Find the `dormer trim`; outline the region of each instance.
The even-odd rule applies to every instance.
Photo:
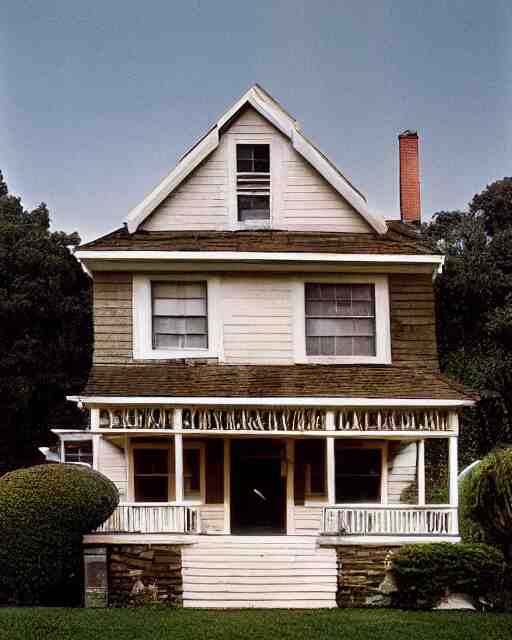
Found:
[[[128,231],[133,234],[151,214],[187,177],[203,161],[218,147],[222,128],[247,105],[251,106],[290,140],[295,150],[321,174],[327,181],[366,221],[378,234],[385,234],[387,230],[386,221],[378,214],[370,210],[365,199],[343,176],[329,160],[301,133],[297,121],[291,116],[266,92],[258,85],[254,85],[239,101],[225,113],[205,136],[182,158],[174,169],[147,195],[141,203],[130,212],[127,218]]]

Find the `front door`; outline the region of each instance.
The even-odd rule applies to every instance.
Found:
[[[232,441],[231,450],[231,531],[235,534],[283,534],[286,529],[285,515],[286,493],[286,470],[283,464],[284,456],[284,446],[282,442],[270,440],[250,440]]]

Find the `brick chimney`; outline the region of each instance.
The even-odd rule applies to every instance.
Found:
[[[416,131],[407,130],[398,135],[399,143],[400,175],[400,198],[401,220],[405,222],[420,224],[421,218],[420,183],[419,160],[419,139]]]

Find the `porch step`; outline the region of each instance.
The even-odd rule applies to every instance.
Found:
[[[315,538],[307,536],[200,536],[195,544],[183,549],[183,607],[197,608],[336,608],[337,574],[337,562],[335,549],[318,548]]]

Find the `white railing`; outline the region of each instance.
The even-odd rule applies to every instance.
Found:
[[[175,414],[174,409],[170,408],[163,407],[129,407],[107,408],[101,409],[99,413],[99,428],[104,429],[174,429]]]
[[[335,425],[337,430],[371,431],[375,430],[394,431],[451,431],[451,426],[448,411],[439,409],[431,410],[387,409],[375,409],[344,409],[337,412],[335,416]]]
[[[272,432],[287,431],[322,431],[326,429],[326,410],[311,408],[270,409],[258,408],[213,409],[207,408],[184,408],[182,415],[182,425],[184,429],[208,431],[208,430],[237,431],[268,431]]]
[[[200,509],[186,505],[150,503],[120,503],[110,518],[94,531],[98,533],[200,533]]]
[[[395,505],[364,507],[350,505],[328,506],[323,509],[322,524],[322,533],[329,535],[356,535],[367,536],[392,535],[405,536],[409,535],[420,536],[457,535],[457,509],[449,506],[414,506]]]

